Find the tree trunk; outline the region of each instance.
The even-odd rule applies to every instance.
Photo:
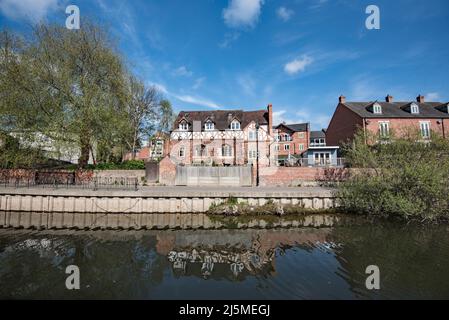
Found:
[[[88,164],[89,159],[90,151],[91,150],[88,136],[85,134],[83,134],[80,139],[80,152],[81,150],[80,156],[78,162],[78,166],[81,168],[85,168]]]

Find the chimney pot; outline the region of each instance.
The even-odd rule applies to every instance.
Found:
[[[339,97],[339,102],[341,103],[345,103],[346,101],[346,97],[342,95]]]
[[[424,103],[425,101],[425,97],[423,95],[419,95],[416,99],[418,103]]]
[[[387,95],[385,99],[386,101],[386,102],[390,103],[393,102],[394,97],[390,95]]]
[[[271,136],[273,132],[272,133],[273,121],[273,109],[272,104],[268,104],[267,108],[268,114],[268,134]]]

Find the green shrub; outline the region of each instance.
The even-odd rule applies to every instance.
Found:
[[[409,135],[405,138],[391,138],[390,143],[375,144],[365,143],[365,138],[362,134],[358,134],[354,142],[344,148],[349,165],[355,168],[350,178],[339,186],[339,194],[341,198],[341,207],[349,212],[380,216],[393,216],[405,219],[419,219],[425,221],[432,221],[449,218],[449,141],[438,137],[432,137],[432,142],[421,142],[417,135]]]
[[[130,161],[125,161],[121,163],[99,163],[95,165],[89,165],[84,169],[91,170],[144,170],[145,168],[145,164],[143,160],[128,160]],[[72,167],[76,168],[76,164]]]

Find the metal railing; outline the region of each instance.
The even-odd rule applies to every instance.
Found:
[[[297,158],[291,157],[293,158],[284,160],[284,165],[286,166],[297,167],[345,167],[346,163],[344,158],[322,159],[316,160],[314,159],[310,160],[307,158]]]
[[[75,189],[89,189],[93,190],[108,189],[138,190],[139,182],[137,177],[94,177],[87,180],[77,180],[74,175],[57,175],[59,174],[44,177],[42,174],[36,175],[32,178],[4,177],[0,177],[0,186],[14,188],[34,188]]]

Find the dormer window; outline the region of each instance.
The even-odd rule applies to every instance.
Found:
[[[179,123],[179,130],[183,131],[187,131],[189,126],[188,127],[188,123],[185,121],[183,121]]]
[[[419,114],[419,108],[417,104],[413,103],[412,103],[410,107],[410,112],[413,114]]]
[[[230,125],[230,129],[233,130],[240,130],[240,122],[236,120],[233,120]]]
[[[204,127],[206,131],[210,131],[214,130],[214,123],[212,121],[208,120],[205,124]]]
[[[373,106],[373,113],[376,114],[382,114],[382,108],[380,104],[376,103]]]

